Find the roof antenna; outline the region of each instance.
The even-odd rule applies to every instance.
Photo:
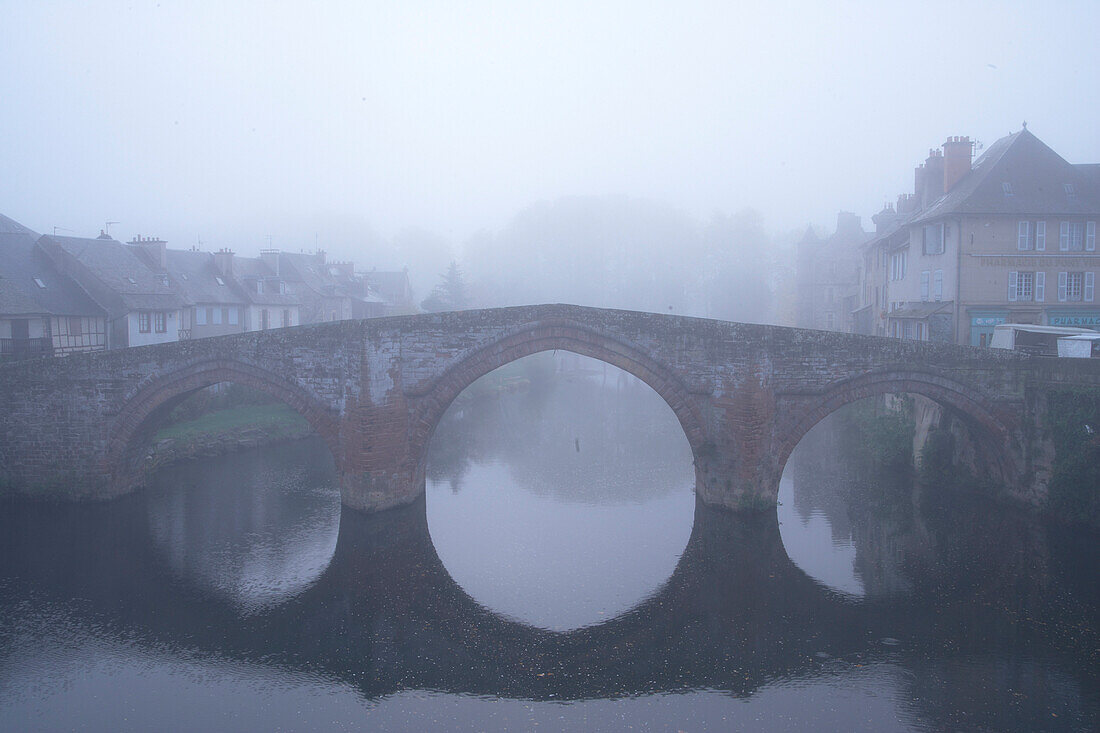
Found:
[[[110,235],[109,230],[110,225],[119,223],[121,222],[115,221],[106,221],[105,224],[105,228],[104,233],[108,235],[109,236]]]
[[[53,235],[56,236],[58,232],[59,231],[72,232],[73,230],[61,227],[55,225],[54,227],[53,225]]]
[[[1022,124],[1023,129],[1026,130],[1027,128],[1027,123],[1025,119]]]

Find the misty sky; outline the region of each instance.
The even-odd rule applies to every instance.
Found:
[[[420,2],[63,2],[0,0],[0,97],[0,212],[39,231],[94,236],[109,218],[116,238],[155,234],[182,248],[197,243],[252,254],[267,244],[289,250],[312,249],[316,243],[370,266],[370,253],[351,250],[374,232],[387,238],[410,226],[433,230],[458,245],[478,229],[497,230],[529,203],[571,195],[622,195],[662,200],[699,218],[755,206],[773,232],[813,224],[830,229],[840,208],[868,216],[912,185],[912,167],[948,135],[967,134],[988,145],[1027,121],[1031,130],[1071,162],[1100,162],[1100,57],[1097,52],[1100,2],[879,3]]]

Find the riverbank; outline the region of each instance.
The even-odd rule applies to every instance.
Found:
[[[213,456],[285,441],[305,438],[314,432],[308,422],[292,408],[282,403],[247,405],[213,411],[194,419],[176,423],[161,430],[154,436],[148,457],[154,468],[187,459]]]

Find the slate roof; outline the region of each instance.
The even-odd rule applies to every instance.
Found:
[[[1100,165],[1071,165],[1025,128],[996,141],[975,161],[971,171],[958,181],[952,189],[910,220],[910,225],[958,214],[1073,215],[1100,214]],[[1066,192],[1066,184],[1073,186],[1073,194]],[[1010,193],[1006,194],[1004,184],[1008,184]]]
[[[399,271],[373,271],[362,274],[368,286],[394,305],[402,305],[407,301],[411,300],[412,295],[407,270]]]
[[[110,310],[118,311],[149,310],[170,310],[182,306],[182,298],[155,273],[143,263],[132,249],[114,239],[94,239],[45,235],[39,241],[44,249],[56,248],[81,265],[84,271],[113,295],[114,304],[100,303]],[[80,275],[73,274],[79,280]]]
[[[268,291],[273,289],[272,285],[279,280],[284,280],[281,276],[277,277],[272,269],[260,258],[254,258],[234,256],[232,265],[234,276],[242,282],[243,293],[250,303],[258,305],[269,305],[292,306],[300,305],[300,298],[290,292],[282,294]],[[265,289],[263,293],[255,292],[253,283],[257,280],[265,280]]]
[[[233,278],[222,278],[223,285],[218,284],[219,273],[214,263],[213,253],[184,250],[169,250],[165,252],[167,271],[175,290],[187,304],[209,304],[242,305],[249,302],[244,293],[240,291]]]
[[[101,316],[105,313],[70,279],[60,273],[49,259],[35,246],[40,235],[6,216],[0,215],[0,313],[10,316],[47,315],[74,316]],[[40,279],[46,287],[41,288],[35,283],[34,278]]]

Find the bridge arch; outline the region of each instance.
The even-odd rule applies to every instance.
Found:
[[[796,446],[817,423],[844,406],[866,398],[901,393],[921,395],[944,407],[952,408],[979,429],[973,433],[983,462],[999,474],[994,478],[1006,481],[1012,478],[1018,468],[1013,447],[1017,418],[997,406],[980,386],[965,383],[936,371],[897,366],[879,369],[829,385],[802,409],[791,411],[788,418],[780,418],[776,424],[776,477],[781,474]]]
[[[222,382],[240,384],[262,392],[282,401],[297,411],[324,440],[339,467],[342,455],[339,443],[339,416],[328,409],[304,388],[268,370],[236,360],[215,359],[193,362],[171,372],[143,381],[127,397],[108,429],[105,472],[120,493],[136,487],[144,480],[145,471],[137,452],[143,444],[141,439],[180,402],[198,390]]]
[[[416,397],[411,428],[410,453],[418,463],[417,476],[423,476],[428,445],[435,430],[447,409],[460,393],[482,376],[521,358],[545,351],[562,350],[593,358],[619,368],[640,379],[656,392],[673,411],[685,434],[694,456],[698,457],[706,435],[704,418],[699,405],[678,375],[671,369],[636,347],[591,328],[569,321],[544,321],[505,336],[466,355],[423,388],[411,391],[410,396]]]

